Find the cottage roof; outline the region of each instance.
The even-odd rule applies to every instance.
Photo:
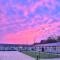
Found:
[[[55,42],[57,43],[53,43],[43,44],[37,44],[34,46],[60,46],[60,42]]]

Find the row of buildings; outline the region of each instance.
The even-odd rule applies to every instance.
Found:
[[[32,45],[19,44],[0,44],[0,51],[22,51],[31,50]]]
[[[55,42],[57,43],[51,43],[43,44],[37,43],[30,45],[18,44],[0,44],[0,51],[36,51],[41,52],[54,53],[59,53],[60,55],[60,42]]]

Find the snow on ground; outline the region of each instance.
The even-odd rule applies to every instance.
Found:
[[[0,60],[35,60],[35,59],[22,53],[17,51],[0,51]]]

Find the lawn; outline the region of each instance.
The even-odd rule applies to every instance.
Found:
[[[47,58],[45,59],[52,58],[60,58],[60,55],[56,54],[58,55],[54,54],[50,53],[50,54],[42,52],[38,53],[40,52],[28,51],[23,51],[23,53],[35,58],[38,56],[38,57],[43,59]]]

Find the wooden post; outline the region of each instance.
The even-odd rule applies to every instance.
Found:
[[[38,54],[36,60],[39,60],[39,57]]]

